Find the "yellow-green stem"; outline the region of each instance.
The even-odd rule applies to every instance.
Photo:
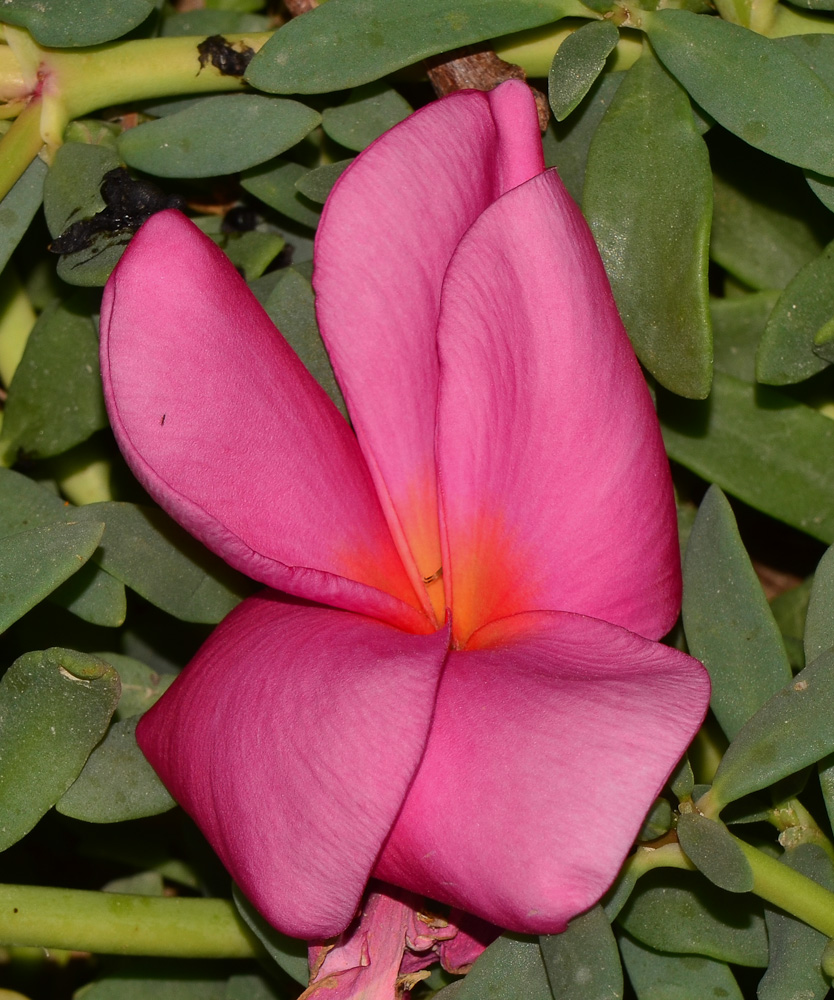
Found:
[[[8,193],[40,150],[43,144],[40,130],[41,102],[38,97],[28,103],[0,141],[0,201]]]
[[[829,937],[834,937],[834,895],[812,880],[738,838],[734,839],[745,855],[753,872],[753,893],[799,919]]]
[[[0,885],[0,945],[27,945],[97,953],[192,958],[253,958],[259,953],[259,945],[240,919],[233,904],[225,900],[156,897],[15,885]]]

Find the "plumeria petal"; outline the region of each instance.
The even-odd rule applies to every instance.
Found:
[[[244,893],[271,923],[285,933],[309,939],[327,938],[344,930],[354,916],[376,856],[392,824],[421,757],[427,736],[439,677],[448,646],[448,630],[425,636],[411,635],[369,618],[292,601],[268,591],[244,602],[223,621],[159,703],[144,716],[136,733],[141,748],[176,800],[193,816]]]
[[[447,542],[443,573],[451,588],[456,641],[460,645],[482,624],[518,612],[543,609],[572,611],[607,620],[651,638],[660,638],[673,625],[680,605],[680,579],[674,504],[669,469],[650,396],[615,306],[599,255],[585,221],[552,170],[509,192],[487,210],[464,237],[446,274],[438,336],[441,376],[438,415],[438,464]]]
[[[107,285],[102,308],[102,374],[111,422],[123,453],[145,488],[176,519],[232,565],[260,581],[302,597],[375,614],[414,630],[430,626],[404,602],[420,607],[394,547],[365,464],[350,428],[280,335],[225,255],[180,213],[169,211],[151,217],[133,240]]]
[[[359,918],[338,940],[323,947],[315,946],[310,949],[311,983],[298,1000],[317,997],[321,1000],[398,1000],[411,985],[428,975],[418,969],[402,975],[401,964],[417,900],[412,894],[389,887],[381,891],[378,887],[369,893]]]
[[[378,878],[466,909],[499,926],[526,933],[551,933],[563,931],[569,919],[594,904],[609,887],[625,857],[652,802],[704,717],[709,699],[709,681],[701,664],[683,653],[595,619],[563,613],[529,613],[492,624],[473,636],[474,649],[451,653],[440,686],[430,738],[423,761],[374,871]]]
[[[404,562],[412,564],[415,583],[436,573],[440,564],[434,457],[434,435],[437,377],[435,332],[443,274],[459,239],[481,212],[506,191],[543,170],[542,150],[534,102],[527,86],[512,80],[489,94],[467,91],[425,107],[378,140],[342,175],[326,204],[317,236],[314,279],[319,324]],[[443,609],[442,584],[436,584],[435,608]]]

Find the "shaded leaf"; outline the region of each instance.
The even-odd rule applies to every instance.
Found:
[[[834,542],[834,421],[772,388],[752,385],[716,371],[711,397],[703,402],[686,400],[658,391],[658,407],[667,451],[671,458],[759,510],[829,543]]]
[[[801,268],[818,256],[834,235],[831,215],[823,210],[809,190],[801,184],[799,169],[758,151],[720,129],[715,129],[707,139],[714,173],[714,197],[710,252],[712,259],[749,287],[760,290],[783,289]]]
[[[283,26],[256,55],[245,77],[255,88],[272,93],[323,93],[369,83],[426,57],[480,41],[558,21],[565,16],[588,16],[588,9],[576,0],[517,0],[512,4],[497,0],[424,0],[417,12],[411,0],[332,0]]]
[[[25,835],[61,796],[78,775],[93,748],[103,735],[119,697],[119,678],[112,666],[96,658],[70,650],[55,648],[24,655],[15,661],[0,681],[0,780],[0,849],[5,849]]]
[[[683,622],[690,652],[707,666],[712,683],[711,708],[726,735],[732,739],[751,716],[793,676],[779,631],[757,577],[742,543],[730,505],[718,487],[712,486],[704,497],[688,542],[684,564]]]
[[[161,34],[165,36],[204,36],[238,34],[247,34],[269,30],[272,25],[268,17],[252,13],[227,10],[205,9],[195,9],[177,13],[171,13],[163,19]]]
[[[109,823],[126,821],[159,814],[173,808],[176,804],[136,744],[135,731],[139,716],[116,722],[111,726],[104,739],[92,752],[78,777],[56,804],[57,811],[73,818],[94,823]]]
[[[14,250],[27,230],[43,199],[44,180],[47,173],[47,166],[39,157],[35,157],[9,192],[0,202],[0,272],[3,270]]]
[[[332,188],[345,169],[354,161],[350,158],[321,166],[305,173],[296,180],[296,187],[305,197],[317,203],[323,204],[329,195]]]
[[[241,177],[241,186],[266,204],[295,221],[313,229],[318,225],[322,205],[311,201],[302,195],[296,183],[311,170],[301,164],[291,161],[283,160],[279,157],[262,166],[253,168]]]
[[[477,960],[465,978],[441,991],[440,996],[449,1000],[483,1000],[486,996],[492,1000],[518,1000],[521,996],[526,1000],[553,1000],[539,944],[536,940],[512,934],[505,933],[489,946]]]
[[[96,549],[103,534],[104,525],[100,522],[70,523],[37,527],[0,537],[0,631],[4,630],[30,610],[82,567]]]
[[[85,989],[84,1000],[225,1000],[227,970],[215,961],[201,962],[182,960],[140,958],[123,960],[109,965],[108,974]]]
[[[834,547],[830,547],[825,553],[818,564],[814,576],[805,621],[804,641],[806,661],[810,663],[821,654],[834,647]]]
[[[829,995],[829,981],[821,971],[821,957],[827,942],[826,936],[782,911],[768,907],[765,913],[770,949],[770,964],[758,986],[757,997],[761,1000],[823,1000]],[[786,851],[779,860],[815,881],[834,893],[834,865],[823,849],[815,844],[801,844],[794,848]]]
[[[778,292],[766,291],[730,298],[710,298],[710,310],[712,319],[714,348],[714,365],[716,370],[751,383],[755,381],[756,352],[766,324],[778,297]]]
[[[36,3],[26,0],[4,0],[3,21],[26,28],[41,45],[56,47],[76,47],[97,45],[120,37],[144,21],[155,7],[150,0],[74,0],[70,5],[64,0],[40,0]]]
[[[587,22],[567,37],[557,50],[550,68],[548,83],[549,102],[556,120],[562,121],[572,113],[587,94],[602,70],[609,55],[615,47],[619,39],[619,31],[609,20]]]
[[[711,172],[706,148],[695,127],[688,98],[646,47],[640,59],[628,72],[596,132],[589,152],[582,204],[603,258],[619,310],[639,358],[660,383],[681,395],[702,399],[709,392],[712,369],[712,345],[708,303],[707,274],[711,203]]]
[[[715,774],[711,797],[717,803],[723,805],[770,785],[816,762],[834,750],[834,716],[830,710],[834,699],[834,652],[827,652],[806,667],[766,703],[746,724],[731,743]]]
[[[540,938],[540,947],[552,994],[560,1000],[620,1000],[623,995],[623,975],[616,943],[609,920],[600,906],[596,907],[570,921],[567,931],[559,935],[544,936]]]
[[[126,614],[126,599],[124,585],[98,567],[92,562],[88,562],[77,572],[50,595],[49,599],[90,624],[108,627],[117,627],[124,622]]]
[[[723,998],[723,1000],[743,1000],[743,996],[731,971],[725,963],[697,955],[680,955],[664,954],[624,935],[618,939],[622,958],[638,1000],[703,1000],[707,997]]]
[[[636,838],[639,843],[652,841],[668,832],[672,825],[673,816],[671,806],[667,799],[659,797],[654,802]]]
[[[834,318],[834,243],[830,243],[821,255],[802,268],[780,297],[768,321],[757,355],[757,379],[762,382],[777,385],[802,381],[827,367],[829,362],[813,352],[815,336],[822,327]]]
[[[184,620],[214,624],[227,614],[253,586],[249,580],[232,570],[192,538],[160,510],[126,503],[100,503],[74,508],[55,494],[22,475],[7,469],[0,469],[0,532],[9,533],[27,528],[67,521],[99,521],[107,525],[101,546],[94,554],[94,561],[105,570],[163,610]]]
[[[632,936],[644,944],[659,951],[702,955],[724,962],[761,968],[767,965],[768,953],[765,925],[760,902],[754,896],[730,894],[708,882],[700,873],[665,869],[650,872],[642,877],[617,918],[620,925]]]
[[[780,629],[791,666],[795,670],[800,670],[807,664],[803,642],[807,613],[813,578],[808,578],[799,585],[776,596],[770,603],[771,610]]]
[[[134,658],[110,652],[96,654],[116,669],[119,675],[121,684],[121,693],[118,705],[113,717],[114,722],[125,720],[143,714],[158,700],[173,681],[175,675],[158,673],[150,667]]]
[[[0,439],[13,453],[22,450],[31,458],[44,458],[59,454],[86,440],[96,431],[108,426],[99,370],[98,341],[94,324],[82,297],[75,295],[65,302],[54,303],[42,313],[31,332],[9,390]]]
[[[560,123],[552,119],[543,137],[545,161],[548,167],[555,166],[568,191],[577,204],[581,204],[589,148],[599,123],[610,105],[625,75],[623,72],[602,74],[592,86],[587,96],[567,121]]]
[[[349,149],[360,152],[386,131],[405,119],[412,111],[410,104],[390,85],[378,81],[354,89],[343,104],[325,109],[322,114],[322,128],[334,140]]]
[[[71,509],[75,519],[104,521],[106,528],[96,557],[101,567],[156,606],[185,621],[213,624],[221,620],[252,587],[248,580],[230,569],[220,560],[204,548],[160,510],[127,503],[104,502]]]
[[[319,114],[300,102],[252,94],[232,94],[207,98],[185,110],[128,130],[119,139],[119,153],[129,165],[161,177],[209,177],[240,171],[264,162],[293,146],[320,123]]]
[[[306,942],[289,937],[280,933],[265,920],[244,895],[237,885],[233,885],[233,900],[243,921],[261,943],[270,957],[292,978],[303,986],[308,985],[309,973]]]
[[[754,883],[753,871],[745,855],[724,825],[695,812],[689,812],[680,816],[677,826],[677,834],[681,847],[688,857],[709,880],[721,888],[734,893],[744,893],[752,891]]]
[[[327,393],[343,415],[347,418],[347,410],[316,322],[313,291],[310,282],[294,269],[289,267],[279,280],[265,304],[265,308],[270,317],[315,379]]]
[[[783,160],[828,175],[834,175],[834,151],[826,138],[834,123],[834,92],[790,49],[769,38],[718,17],[707,17],[680,10],[664,10],[644,15],[644,26],[660,59],[688,91],[692,98],[722,125],[748,143]]]

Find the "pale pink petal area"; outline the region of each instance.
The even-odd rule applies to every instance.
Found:
[[[510,614],[541,609],[577,612],[611,622],[656,639],[672,627],[680,607],[680,569],[671,477],[650,395],[615,307],[603,266],[587,225],[554,171],[548,171],[510,192],[489,208],[464,237],[445,278],[438,336],[441,375],[438,414],[438,465],[446,542],[443,575],[451,589],[456,644],[461,645],[479,626]]]
[[[341,177],[326,204],[317,235],[314,280],[319,323],[355,427],[379,491],[394,537],[415,582],[434,575],[440,567],[434,452],[437,369],[435,330],[443,275],[458,241],[483,210],[510,188],[543,170],[542,149],[534,103],[527,85],[512,80],[491,93],[464,91],[421,109],[371,145]],[[441,622],[444,606],[442,586],[438,581],[432,599]]]
[[[573,916],[592,906],[611,885],[651,805],[703,719],[709,701],[709,680],[702,665],[687,655],[604,622],[572,614],[530,613],[492,624],[472,638],[478,649],[451,653],[442,679],[429,741],[421,766],[374,871],[375,877],[465,909],[501,927],[525,933],[559,933]]]
[[[310,940],[330,937],[343,931],[354,916],[376,856],[396,816],[422,754],[430,725],[439,677],[448,647],[448,630],[418,637],[359,615],[309,605],[266,592],[245,601],[222,622],[166,694],[143,718],[137,730],[139,745],[176,800],[194,818],[241,889],[269,922],[286,934]]]
[[[403,974],[401,964],[417,900],[412,894],[389,887],[381,891],[369,891],[360,916],[335,942],[310,947],[311,983],[298,1000],[316,997],[320,1000],[396,1000],[408,989],[429,974],[418,970]]]
[[[278,332],[225,255],[179,212],[167,211],[153,216],[135,237],[107,284],[102,309],[102,374],[111,422],[123,454],[146,489],[176,520],[237,569],[262,582],[295,595],[377,615],[415,631],[429,627],[410,584],[395,549],[365,463],[350,428]]]

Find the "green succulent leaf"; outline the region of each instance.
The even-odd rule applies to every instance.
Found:
[[[113,723],[103,740],[92,752],[78,777],[56,804],[57,811],[73,818],[93,823],[111,823],[137,819],[158,814],[173,808],[176,804],[137,745],[135,733],[138,716]]]
[[[4,0],[2,14],[5,22],[26,28],[41,45],[53,47],[76,47],[97,45],[118,38],[143,22],[153,12],[154,6],[150,0],[74,0],[70,4],[63,0],[40,0],[36,3],[26,0]]]
[[[721,998],[725,1000],[743,1000],[743,995],[730,969],[726,963],[698,955],[678,955],[661,953],[625,935],[619,937],[619,946],[624,964],[638,1000],[703,1000],[707,997]]]
[[[639,358],[660,383],[681,395],[701,399],[709,393],[712,373],[712,337],[708,305],[707,268],[712,197],[709,158],[705,144],[696,129],[687,95],[645,46],[642,57],[628,72],[598,127],[589,151],[582,204],[600,250],[618,306]]]
[[[99,371],[97,333],[83,296],[75,295],[65,302],[54,303],[41,314],[31,333],[9,389],[0,438],[8,453],[23,451],[29,458],[44,458],[59,454],[86,440],[95,432],[108,426]]]
[[[791,679],[792,674],[780,633],[759,582],[742,543],[730,505],[719,488],[713,485],[705,496],[689,538],[684,563],[684,593],[682,613],[688,646],[692,654],[703,662],[709,672],[712,684],[711,708],[727,737],[732,740],[745,723],[767,700]]]
[[[699,814],[690,812],[681,815],[677,827],[677,833],[680,844],[687,856],[710,881],[721,888],[731,892],[744,893],[752,891],[754,884],[753,871],[746,857],[724,825]]]
[[[348,149],[358,152],[364,149],[386,131],[405,119],[412,111],[410,104],[393,87],[378,81],[354,89],[343,104],[325,109],[322,115],[322,127],[328,136]]]
[[[766,326],[757,357],[757,379],[761,382],[777,385],[802,381],[828,367],[829,362],[814,352],[815,336],[834,316],[834,241],[825,248],[822,254],[804,267],[788,285],[776,304]]]
[[[103,534],[104,526],[101,522],[59,523],[1,535],[0,540],[0,632],[7,628],[35,606],[81,568],[97,548]]]
[[[608,57],[619,41],[619,31],[609,20],[588,22],[566,38],[557,51],[549,72],[548,91],[550,106],[557,121],[562,121],[570,115],[585,97],[602,70]]]
[[[512,5],[500,0],[424,0],[417,9],[409,0],[332,0],[283,26],[254,58],[245,77],[252,86],[269,93],[304,94],[331,92],[369,83],[429,56],[488,39],[549,24],[568,16],[589,16],[588,8],[576,0],[516,0]]]
[[[713,801],[722,806],[768,786],[815,763],[834,751],[834,719],[831,712],[831,705],[834,698],[834,652],[828,652],[817,658],[767,701],[733,739],[715,774],[711,795]]]
[[[445,1000],[479,1000],[487,996],[492,1000],[517,1000],[520,996],[528,1000],[553,1000],[541,951],[537,940],[510,934],[504,934],[489,946],[477,960],[465,978],[441,991],[440,996]]]
[[[700,873],[667,869],[652,871],[642,877],[617,918],[619,924],[633,937],[643,944],[662,952],[705,956],[720,961],[746,966],[763,967],[767,965],[768,951],[765,924],[761,904],[752,896],[729,893],[708,882]]]
[[[716,371],[710,398],[705,402],[684,400],[659,390],[657,405],[669,457],[759,510],[800,529],[827,543],[834,542],[834,421],[773,388],[757,386]]]
[[[621,1000],[623,993],[623,975],[616,942],[609,921],[600,905],[571,920],[564,934],[540,937],[540,946],[545,968],[553,997],[580,1000]]]
[[[130,166],[161,177],[210,177],[237,172],[265,162],[295,145],[321,122],[320,114],[300,102],[254,94],[232,94],[205,98],[187,109],[139,126],[124,133],[119,139],[119,153]]]
[[[14,662],[0,682],[0,779],[0,850],[4,850],[23,837],[58,800],[77,777],[94,747],[104,734],[119,697],[119,677],[110,665],[92,656],[66,649],[55,648],[24,655]]]
[[[834,124],[834,93],[808,65],[786,46],[753,31],[717,17],[708,17],[681,10],[663,10],[644,14],[644,27],[660,59],[700,106],[727,129],[746,142],[778,158],[829,176],[834,175],[834,153],[826,136]]]
[[[0,271],[1,273],[12,253],[29,227],[43,199],[44,182],[47,172],[46,164],[39,158],[35,158],[5,197],[0,202]]]
[[[828,938],[813,928],[782,911],[768,907],[765,914],[770,948],[770,963],[758,987],[757,1000],[783,1000],[787,997],[800,997],[804,1000],[824,1000],[829,994],[830,982],[821,970],[821,958]],[[779,860],[817,882],[834,893],[834,866],[830,857],[821,847],[813,844],[802,844],[784,853]]]

